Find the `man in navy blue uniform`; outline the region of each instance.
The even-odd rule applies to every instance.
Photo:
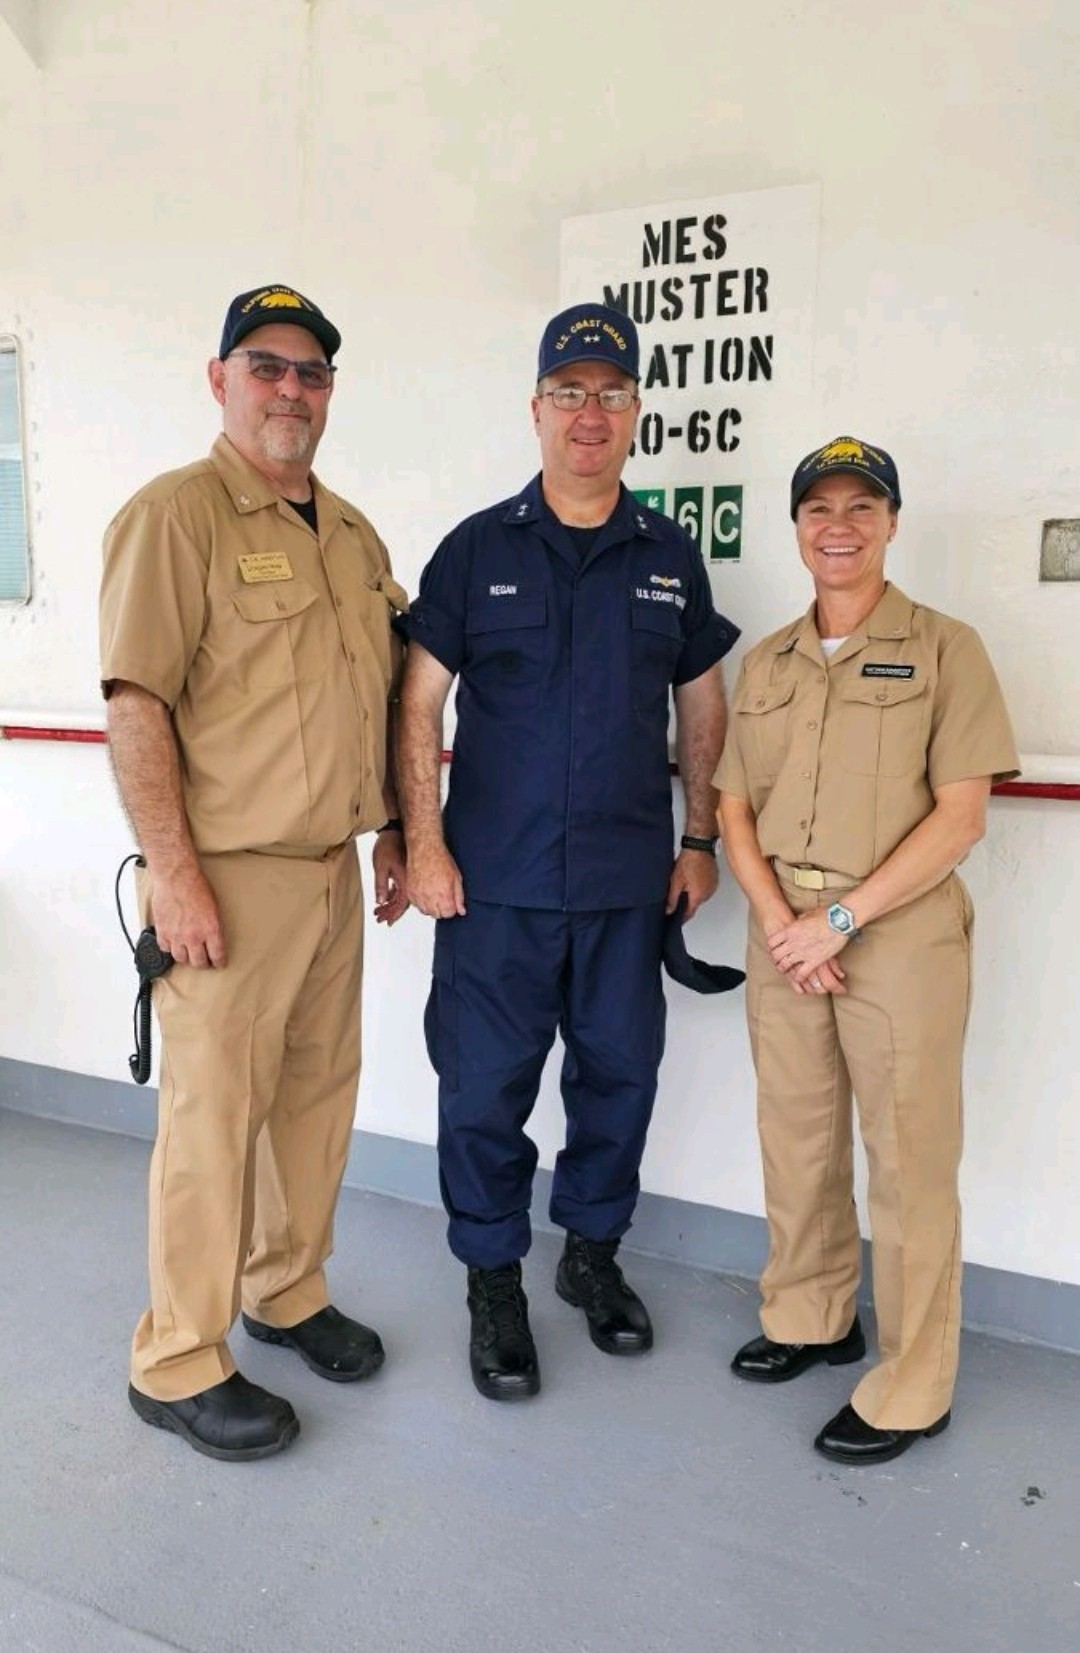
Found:
[[[637,502],[620,482],[639,416],[639,350],[633,321],[603,304],[579,304],[554,317],[543,332],[532,412],[543,468],[521,493],[465,520],[442,542],[422,576],[418,600],[401,623],[410,638],[401,712],[399,772],[408,854],[408,896],[436,925],[433,980],[425,1021],[429,1052],[439,1078],[439,1166],[451,1251],[468,1267],[472,1375],[481,1394],[504,1401],[536,1394],[541,1380],[520,1272],[530,1241],[529,1207],[537,1150],[525,1131],[556,1030],[566,1045],[561,1081],[568,1133],[555,1165],[550,1215],[568,1233],[555,1284],[560,1297],[584,1310],[593,1342],[608,1354],[635,1355],[652,1346],[650,1316],[615,1261],[619,1241],[630,1225],[664,1040],[665,1010],[660,971],[665,919],[685,895],[687,918],[716,890],[714,773],[726,731],[721,661],[739,632],[714,610],[702,556],[683,530]],[[668,746],[669,692],[675,691],[676,749],[686,800],[686,834],[675,857]],[[441,818],[439,777],[445,701],[457,675],[457,720],[445,821]]]

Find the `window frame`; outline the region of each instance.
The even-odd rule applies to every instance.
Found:
[[[18,335],[0,329],[0,356],[14,356],[14,371],[12,381],[14,385],[16,442],[10,446],[17,447],[20,470],[25,574],[25,593],[18,595],[6,595],[0,586],[0,610],[23,608],[31,602],[33,595],[33,544],[32,540],[25,431],[25,414],[23,388],[23,366],[22,345]]]

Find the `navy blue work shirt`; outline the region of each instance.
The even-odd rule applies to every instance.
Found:
[[[466,519],[441,543],[421,577],[418,597],[397,624],[459,678],[456,729],[444,823],[447,845],[462,871],[467,900],[564,911],[587,911],[642,905],[665,899],[673,861],[673,825],[668,753],[669,689],[697,678],[731,649],[739,630],[715,611],[702,556],[687,534],[669,519],[639,504],[623,486],[615,510],[583,557],[544,500],[539,475],[519,495]]]

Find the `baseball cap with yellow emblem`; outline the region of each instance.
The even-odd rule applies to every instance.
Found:
[[[574,305],[554,316],[545,327],[539,347],[537,381],[562,367],[588,361],[606,362],[635,379],[640,379],[638,334],[630,316],[605,305],[591,302]]]
[[[827,475],[846,473],[861,476],[877,491],[885,495],[897,510],[902,503],[896,465],[888,453],[852,436],[839,436],[801,460],[794,473],[791,484],[790,513],[793,520],[801,500],[814,484]]]
[[[224,360],[248,334],[261,327],[275,323],[284,323],[302,327],[314,336],[323,347],[327,360],[331,361],[341,345],[341,334],[313,302],[291,287],[279,284],[260,287],[238,295],[230,304],[226,315],[219,352],[220,359]]]

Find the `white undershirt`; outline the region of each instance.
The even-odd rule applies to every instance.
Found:
[[[835,638],[824,638],[820,639],[820,643],[822,651],[826,659],[830,659],[834,653],[847,641],[847,637],[839,637]]]

